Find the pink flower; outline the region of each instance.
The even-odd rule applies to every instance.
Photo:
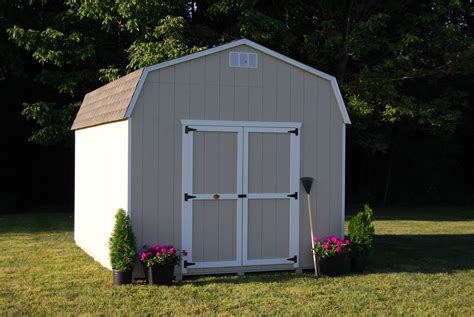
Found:
[[[338,242],[338,238],[336,236],[332,236],[330,239],[331,241],[335,243]]]
[[[318,242],[319,240],[319,238],[316,234],[314,237],[313,235],[313,240],[314,242]]]
[[[338,253],[342,251],[342,248],[340,247],[336,247],[335,250],[337,253]]]
[[[323,248],[327,250],[328,249],[330,248],[329,244],[325,243],[323,244]]]
[[[184,256],[187,256],[188,254],[189,253],[185,250],[182,251],[182,252]]]
[[[156,254],[157,257],[161,257],[162,255],[162,253],[158,252]]]
[[[169,251],[170,254],[175,254],[176,252],[174,248],[171,248]]]
[[[150,249],[153,251],[158,251],[160,247],[155,245],[156,246],[154,246]]]
[[[346,245],[350,245],[350,241],[346,239],[347,240],[345,240],[342,242]]]

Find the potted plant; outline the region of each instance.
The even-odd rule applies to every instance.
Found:
[[[352,271],[357,272],[361,272],[365,269],[369,256],[373,249],[374,227],[372,223],[373,219],[373,210],[366,204],[363,211],[358,213],[350,220],[348,228],[349,230],[349,236],[352,244],[351,245]]]
[[[140,259],[144,266],[146,279],[149,284],[167,285],[171,285],[174,278],[174,268],[181,260],[182,255],[186,256],[187,252],[184,250],[181,251],[170,245],[162,246],[157,245],[149,247],[145,245],[141,254]]]
[[[314,238],[315,243],[314,246],[314,250],[317,256],[318,256],[321,273],[324,275],[335,276],[344,274],[345,270],[345,262],[346,254],[349,248],[350,243],[349,240],[341,240],[335,236],[331,236],[326,238],[321,242],[316,235]]]
[[[115,216],[115,224],[109,242],[109,252],[111,264],[113,271],[113,285],[132,284],[132,271],[136,261],[135,238],[129,218],[124,209],[119,209]]]

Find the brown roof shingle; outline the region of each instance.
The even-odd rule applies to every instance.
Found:
[[[86,94],[78,112],[71,128],[73,130],[81,129],[106,123],[117,121],[124,119],[129,105],[137,86],[143,72],[142,68],[107,84],[93,91]]]

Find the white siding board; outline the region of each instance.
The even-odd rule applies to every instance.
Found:
[[[108,243],[115,221],[114,217],[117,209],[122,208],[127,209],[128,203],[128,121],[123,121],[75,131],[75,227],[74,237],[76,244],[104,266],[110,269]]]

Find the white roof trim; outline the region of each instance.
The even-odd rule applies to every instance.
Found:
[[[130,117],[147,76],[149,72],[188,61],[242,45],[246,45],[283,61],[291,65],[299,68],[329,81],[330,81],[342,117],[345,124],[351,124],[351,122],[338,86],[336,78],[302,63],[276,52],[258,44],[247,39],[242,39],[219,46],[188,55],[168,61],[157,64],[151,66],[145,67],[139,82],[130,103],[125,116],[126,118]]]

